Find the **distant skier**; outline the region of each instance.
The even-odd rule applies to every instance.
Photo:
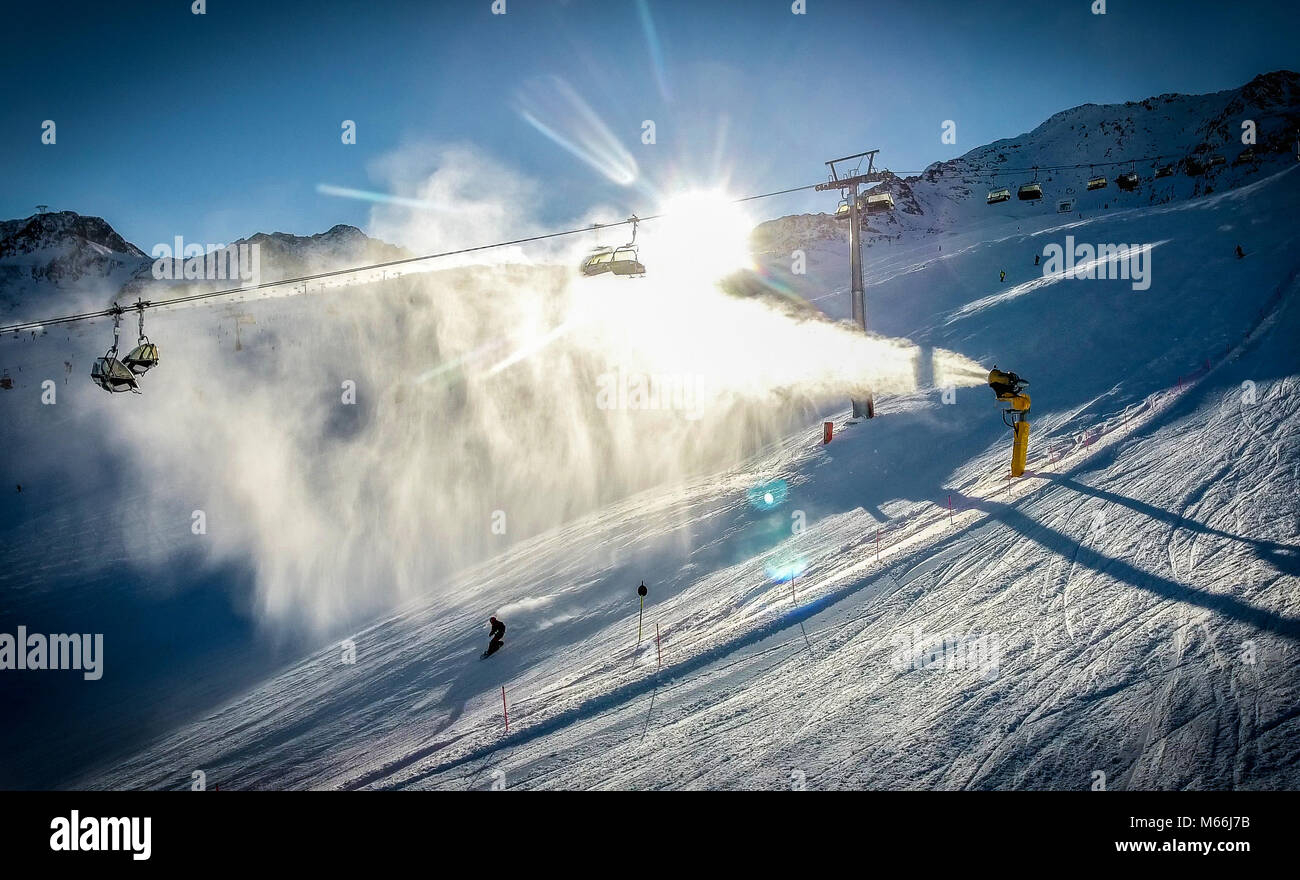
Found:
[[[1000,271],[1000,280],[1001,282],[1005,282],[1005,274],[1006,276],[1005,270],[1001,270],[1003,271]]]
[[[1036,254],[1035,253],[1034,264],[1035,266],[1039,266],[1040,262],[1040,255]]]
[[[1236,249],[1236,254],[1237,258],[1244,258],[1245,254],[1240,244],[1237,244]]]
[[[503,646],[503,641],[506,628],[503,622],[493,616],[490,617],[491,631],[491,638],[487,650],[481,655],[481,659],[485,658],[492,655]]]

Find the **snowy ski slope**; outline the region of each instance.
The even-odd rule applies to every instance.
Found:
[[[354,632],[358,663],[341,664],[337,643],[315,650],[216,709],[166,731],[132,757],[104,762],[74,784],[110,788],[187,788],[195,768],[225,788],[618,788],[1089,788],[1103,773],[1108,789],[1294,788],[1300,780],[1300,679],[1293,652],[1300,637],[1300,453],[1296,221],[1300,172],[1288,170],[1204,197],[1059,219],[1053,215],[969,224],[945,234],[910,233],[866,252],[872,328],[1020,372],[1034,383],[1029,475],[1008,485],[1009,436],[988,389],[962,389],[945,405],[937,391],[881,397],[878,420],[847,426],[840,412],[832,445],[822,448],[816,422],[730,472],[630,497],[537,537],[461,574],[437,599],[421,599]],[[1126,281],[1044,280],[1032,257],[1068,234],[1083,242],[1152,243],[1152,286],[1143,292]],[[848,313],[843,249],[828,241],[798,284],[833,317]],[[508,623],[505,650],[480,662],[489,612]],[[650,585],[643,641],[638,649],[635,586]],[[7,546],[5,567],[59,564]],[[791,534],[799,511],[808,528]]]

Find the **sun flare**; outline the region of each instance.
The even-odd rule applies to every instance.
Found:
[[[730,196],[719,191],[690,191],[672,197],[664,204],[652,238],[647,236],[648,243],[653,243],[656,265],[673,274],[711,282],[752,265],[749,237],[753,222]]]

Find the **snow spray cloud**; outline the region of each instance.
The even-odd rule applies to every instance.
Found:
[[[236,355],[230,335],[212,335],[227,319],[215,308],[172,313],[171,337],[185,340],[184,356],[171,357],[127,418],[105,417],[132,458],[153,516],[167,518],[214,561],[233,561],[252,569],[257,608],[265,620],[329,629],[437,589],[455,571],[620,498],[728,468],[816,418],[818,405],[837,404],[868,385],[878,393],[911,391],[922,374],[938,385],[978,385],[985,374],[960,355],[864,335],[854,327],[814,318],[800,320],[758,298],[741,298],[676,274],[580,279],[572,265],[481,265],[433,271],[309,297],[288,297],[240,308],[251,315]],[[689,376],[708,398],[691,402],[699,420],[681,409],[598,405],[603,376]],[[505,206],[471,206],[466,214],[491,225]],[[427,216],[412,214],[411,234],[428,235]],[[204,512],[204,533],[189,535],[192,511]],[[474,165],[473,157],[452,156],[452,164]]]
[[[447,251],[493,242],[525,237],[545,231],[535,225],[526,206],[536,204],[541,188],[534,181],[464,145],[410,144],[376,161],[370,169],[395,196],[377,200],[371,211],[369,234],[384,241],[398,242],[416,254]],[[481,264],[486,261],[527,262],[528,256],[517,247],[441,260],[434,268]],[[347,191],[332,188],[330,194],[341,195]]]

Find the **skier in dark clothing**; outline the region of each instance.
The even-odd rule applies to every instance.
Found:
[[[1040,264],[1040,255],[1036,254],[1035,253],[1034,265],[1037,266]]]
[[[487,650],[482,656],[485,658],[492,655],[503,646],[503,641],[506,628],[503,622],[493,616],[490,617],[491,631],[491,638]]]
[[[1236,247],[1236,256],[1239,258],[1243,258],[1245,255],[1243,249],[1239,243]]]

